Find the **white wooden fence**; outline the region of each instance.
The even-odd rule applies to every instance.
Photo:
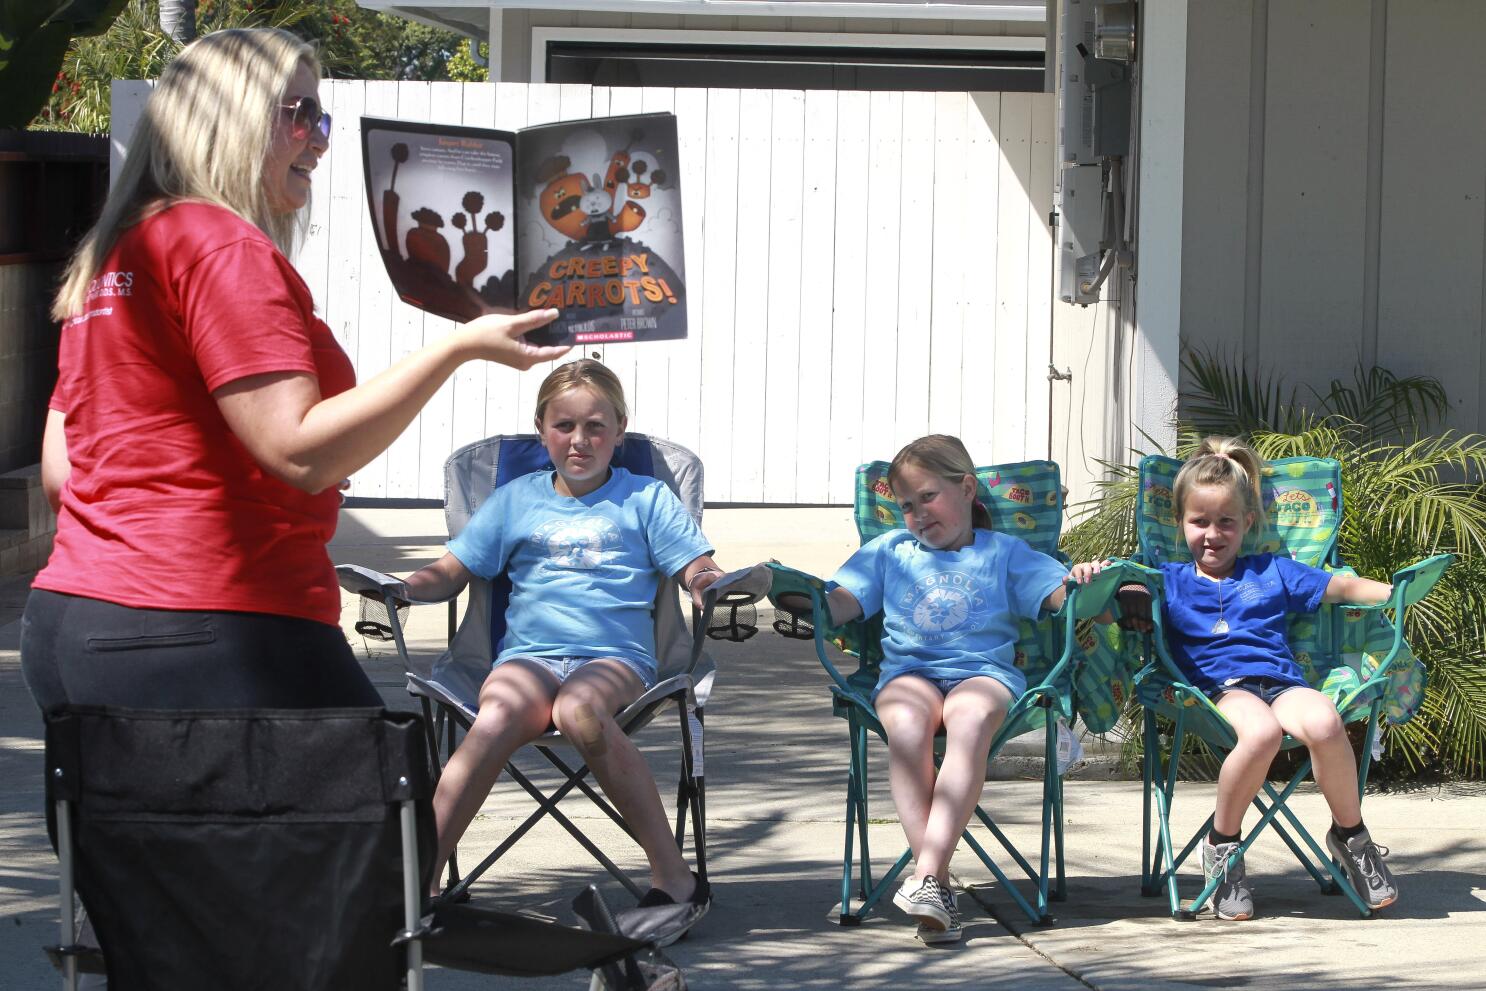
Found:
[[[633,429],[667,437],[698,451],[705,464],[708,502],[784,504],[849,503],[855,467],[927,432],[957,433],[981,464],[1048,455],[1048,362],[1052,276],[1050,231],[1054,115],[1051,95],[603,88],[578,85],[325,81],[320,96],[335,120],[331,146],[317,172],[309,235],[297,261],[322,312],[365,380],[452,326],[395,299],[377,251],[363,186],[358,118],[364,115],[504,128],[605,115],[672,110],[678,116],[690,334],[687,341],[593,347],[626,383]],[[434,398],[399,440],[353,478],[352,496],[442,499],[442,463],[455,447],[491,434],[529,430],[536,389],[544,373],[467,364]],[[115,84],[115,141],[125,140],[147,84]]]

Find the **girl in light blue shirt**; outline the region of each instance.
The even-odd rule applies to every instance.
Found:
[[[440,776],[434,799],[438,836],[436,879],[513,752],[556,725],[574,744],[648,856],[652,888],[640,901],[646,907],[691,902],[704,910],[710,903],[710,887],[687,868],[673,837],[652,776],[636,747],[613,717],[655,683],[656,665],[651,610],[660,581],[680,580],[700,607],[702,592],[721,575],[705,538],[672,492],[659,480],[642,478],[610,464],[628,422],[622,386],[611,371],[596,361],[584,359],[555,368],[539,389],[534,425],[556,469],[519,477],[494,491],[441,559],[405,580],[412,597],[437,601],[458,593],[474,575],[489,579],[506,572],[512,584],[504,643],[480,692],[477,717]]]
[[[1025,679],[1013,662],[1019,620],[1062,607],[1069,570],[1019,539],[992,531],[987,510],[977,502],[974,464],[959,438],[934,434],[903,447],[891,463],[887,479],[908,526],[880,536],[859,549],[838,571],[828,599],[834,624],[865,615],[884,613],[884,658],[874,696],[876,712],[888,736],[890,791],[915,858],[915,871],[893,898],[896,905],[919,921],[918,937],[928,944],[959,940],[960,922],[948,876],[950,859],[981,795],[990,745],[1013,700],[1025,690]],[[933,758],[933,739],[942,726],[946,735],[944,758],[936,776]]]

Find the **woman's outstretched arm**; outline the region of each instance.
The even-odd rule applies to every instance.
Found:
[[[511,316],[490,314],[460,326],[442,339],[410,355],[364,383],[338,395],[322,399],[316,376],[302,372],[270,373],[245,377],[221,387],[213,394],[230,428],[266,472],[303,491],[316,493],[332,487],[370,462],[396,439],[458,366],[469,360],[490,360],[522,370],[566,354],[567,347],[539,347],[526,343],[524,335],[557,319],[557,310],[547,309]]]

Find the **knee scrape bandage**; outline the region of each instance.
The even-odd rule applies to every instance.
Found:
[[[584,702],[574,708],[574,727],[576,739],[593,757],[605,754],[604,727],[598,715],[591,704]]]

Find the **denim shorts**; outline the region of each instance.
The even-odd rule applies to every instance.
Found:
[[[1277,698],[1289,690],[1306,686],[1283,681],[1267,676],[1247,676],[1229,679],[1207,694],[1209,699],[1216,703],[1226,692],[1238,690],[1247,692],[1257,697],[1267,705],[1272,705]]]
[[[519,659],[546,669],[562,684],[583,665],[594,660],[605,659],[616,661],[636,674],[646,690],[654,687],[656,680],[656,673],[653,666],[646,666],[637,661],[628,658],[611,656],[606,658],[587,656],[534,656],[518,655],[496,661],[494,666],[513,660]]]
[[[1014,702],[1018,694],[995,672],[988,670],[980,674],[968,675],[945,678],[934,677],[924,670],[900,672],[887,680],[879,683],[873,691],[872,699],[874,703],[882,690],[888,683],[898,677],[911,674],[930,683],[946,696],[956,687],[966,681],[976,677],[986,677],[1006,687]]]

